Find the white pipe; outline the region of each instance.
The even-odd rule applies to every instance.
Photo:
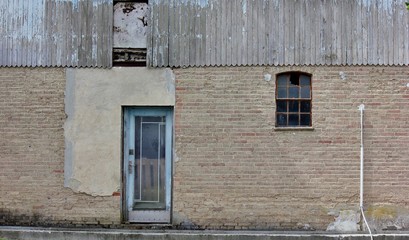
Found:
[[[363,205],[363,173],[364,175],[363,169],[364,165],[363,164],[364,151],[363,150],[364,145],[363,144],[363,112],[365,108],[365,106],[366,105],[362,104],[359,106],[360,114],[360,206],[362,209]]]
[[[369,227],[368,223],[364,214],[364,212],[363,207],[360,207],[361,212],[365,223],[369,232],[371,240],[373,240],[373,236],[370,228]]]
[[[365,216],[363,206],[363,188],[364,180],[363,182],[364,176],[364,154],[363,135],[363,112],[365,108],[365,106],[366,105],[362,104],[359,106],[360,114],[360,127],[361,131],[360,133],[361,137],[360,148],[360,207],[361,213],[363,217],[365,223],[370,235],[371,240],[373,240],[373,238],[372,233]]]

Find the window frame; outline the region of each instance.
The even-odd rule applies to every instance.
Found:
[[[281,130],[298,129],[312,129],[312,102],[313,98],[312,93],[312,74],[306,72],[298,71],[288,71],[284,72],[276,73],[275,86],[275,129]],[[297,91],[298,97],[290,97],[290,88],[294,88],[292,87],[291,80],[296,74],[298,83],[296,85],[298,89]],[[279,84],[279,79],[284,75],[287,79],[285,86],[285,97],[279,97],[279,87],[281,90],[283,85]],[[309,86],[309,98],[303,97],[301,92],[302,87],[307,87],[305,86]],[[290,115],[294,115],[298,116],[298,125],[290,125]],[[301,117],[304,115],[309,115],[309,125],[301,125]],[[301,85],[301,75],[307,76],[309,80],[309,85]],[[279,115],[286,115],[286,124],[284,125],[279,124]],[[302,111],[301,106],[302,102],[308,102],[309,107],[309,111]],[[278,102],[285,103],[286,111],[279,111]],[[294,104],[294,102],[299,103],[295,105],[297,105],[298,111],[290,111],[290,104]]]

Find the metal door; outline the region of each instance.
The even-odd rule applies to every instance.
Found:
[[[170,223],[171,195],[171,169],[173,113],[172,108],[144,108],[126,108],[124,112],[124,165],[126,208],[126,215],[129,222],[154,223]]]

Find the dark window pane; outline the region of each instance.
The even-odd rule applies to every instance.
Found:
[[[135,117],[135,126],[138,126],[136,127],[135,128],[135,159],[139,159],[140,157],[140,129],[142,117]]]
[[[303,126],[311,126],[311,119],[310,114],[301,114],[300,117],[300,125]]]
[[[311,85],[311,81],[310,77],[305,75],[301,75],[300,78],[300,85],[305,86],[309,86]]]
[[[277,100],[277,107],[276,111],[279,112],[287,112],[287,101],[281,101]]]
[[[295,114],[289,114],[289,121],[288,126],[298,126],[299,124],[299,115]]]
[[[299,86],[299,74],[293,73],[292,72],[290,79],[290,85]]]
[[[301,87],[301,98],[310,98],[310,87],[308,86],[306,87]]]
[[[139,183],[141,181],[139,172],[140,170],[140,160],[140,148],[141,144],[140,140],[141,128],[140,129],[142,117],[135,117],[135,147],[134,145],[135,151],[135,180],[134,178],[135,183]],[[140,189],[139,184],[135,184],[134,198],[136,199],[140,199]]]
[[[159,143],[159,138],[158,134],[159,130],[159,124],[155,123],[142,123],[141,128],[142,134],[141,151],[142,149],[141,158],[144,159],[158,159],[159,149],[158,151]]]
[[[143,122],[164,122],[165,117],[141,117]]]
[[[277,117],[276,122],[277,126],[286,126],[287,124],[287,115],[285,114],[277,114]]]
[[[288,79],[288,75],[281,75],[279,76],[278,77],[278,81],[277,79],[278,85],[278,86],[282,86],[283,87],[287,86]]]
[[[278,89],[277,98],[287,98],[287,88],[285,88],[279,87]]]
[[[165,157],[165,152],[166,154],[165,148],[166,140],[165,136],[166,138],[166,129],[165,124],[160,124],[160,150],[161,148],[160,155],[160,161],[164,161]]]
[[[139,191],[141,192],[141,201],[157,201],[159,198],[159,194],[158,190],[159,186],[158,179],[158,171],[156,171],[158,168],[158,163],[160,155],[160,151],[164,151],[164,149],[160,149],[160,138],[159,134],[160,128],[160,124],[156,123],[142,123],[141,128],[141,157],[140,164],[142,165],[142,169],[144,169],[140,174],[141,183],[142,187]]]
[[[289,98],[299,98],[299,88],[297,87],[290,87],[289,90]]]
[[[301,105],[300,112],[311,112],[311,105],[310,101],[301,101]]]
[[[299,102],[297,101],[289,101],[289,112],[298,112],[299,110]]]

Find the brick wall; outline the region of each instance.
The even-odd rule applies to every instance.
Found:
[[[65,73],[64,69],[40,68],[35,69],[23,68],[0,68],[0,187],[0,224],[16,224],[20,225],[39,224],[45,225],[60,224],[107,224],[118,223],[120,219],[120,197],[94,197],[84,194],[77,194],[63,186],[64,176],[64,133],[63,126],[65,119],[64,105]]]
[[[405,67],[321,67],[220,67],[176,69],[175,148],[176,153],[174,179],[174,217],[207,228],[244,229],[248,228],[283,229],[309,225],[314,228],[323,229],[335,218],[328,213],[346,209],[359,209],[360,117],[358,106],[362,103],[366,104],[365,119],[365,206],[385,205],[405,208],[409,203],[409,129],[409,69]],[[313,131],[275,131],[275,74],[285,71],[303,71],[312,74],[312,111]],[[264,74],[272,74],[271,81],[265,81]],[[340,72],[345,72],[346,80],[341,79]]]
[[[204,228],[243,229],[293,229],[308,224],[313,228],[324,229],[334,218],[327,213],[347,209],[357,209],[359,204],[359,104],[365,103],[365,204],[368,208],[369,218],[386,217],[393,218],[399,215],[396,208],[408,213],[409,178],[408,149],[409,137],[409,69],[405,67],[226,67],[199,68],[176,69],[175,148],[173,215],[176,224],[180,221],[192,223]],[[120,196],[97,197],[76,193],[63,187],[64,149],[64,102],[65,74],[63,69],[41,68],[0,68],[0,224],[40,224],[44,225],[63,224],[117,224],[120,220]],[[274,131],[274,113],[275,73],[292,70],[312,73],[313,100],[312,105],[314,131]],[[264,80],[267,73],[273,76],[271,81]],[[340,71],[346,74],[346,80],[341,80]],[[387,206],[380,209],[375,206]]]

